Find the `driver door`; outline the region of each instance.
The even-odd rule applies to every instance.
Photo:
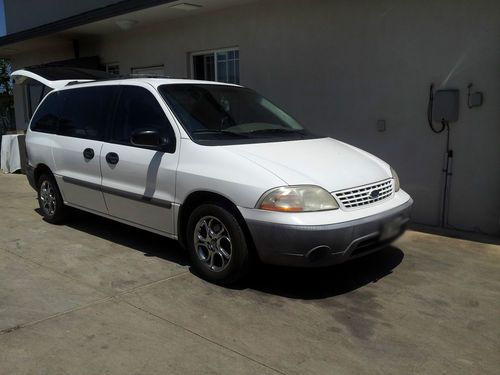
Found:
[[[175,179],[179,153],[176,144],[176,133],[169,120],[164,109],[165,105],[159,102],[160,97],[149,85],[137,83],[121,85],[114,118],[107,140],[104,144],[101,153],[102,189],[109,214],[117,218],[149,228],[170,234],[174,234],[174,225],[173,204],[175,196]],[[174,145],[171,152],[166,152],[133,145],[130,141],[132,134],[139,129],[156,129]]]

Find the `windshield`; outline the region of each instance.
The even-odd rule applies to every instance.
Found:
[[[296,120],[268,100],[252,90],[234,86],[207,84],[174,84],[160,86],[159,91],[193,140],[217,140],[246,139],[261,140],[265,138],[300,139],[310,135]]]

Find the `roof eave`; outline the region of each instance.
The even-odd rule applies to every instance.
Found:
[[[176,0],[125,0],[101,8],[95,9],[53,22],[26,30],[6,35],[0,38],[0,47],[4,47],[14,43],[52,34],[79,26],[113,17],[148,8],[172,2]]]

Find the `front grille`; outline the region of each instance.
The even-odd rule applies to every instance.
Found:
[[[334,192],[333,194],[343,209],[354,209],[363,206],[369,205],[389,198],[394,194],[393,179],[389,179],[384,181],[345,190]]]

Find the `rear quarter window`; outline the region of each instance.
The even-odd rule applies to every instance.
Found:
[[[33,131],[56,134],[58,131],[59,114],[60,104],[58,94],[57,92],[48,95],[35,113],[30,126],[31,130]]]

